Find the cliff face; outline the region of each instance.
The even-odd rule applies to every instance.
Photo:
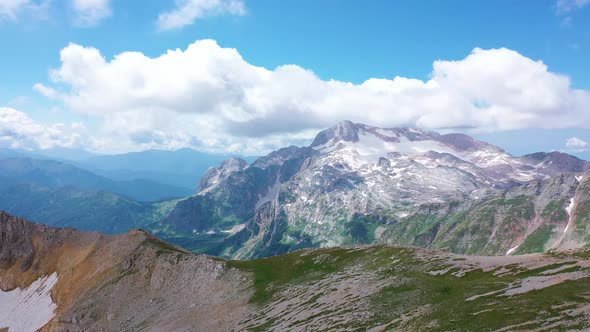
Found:
[[[189,253],[139,231],[113,236],[46,227],[0,212],[0,304],[0,330],[19,331],[136,331],[339,331],[365,330],[374,331],[399,330],[407,331],[506,330],[586,330],[590,328],[590,309],[587,304],[590,291],[590,253],[583,250],[519,256],[481,257],[457,255],[414,248],[376,246],[302,250],[279,256],[248,261],[228,261]],[[258,217],[260,229],[282,227],[267,217],[275,207],[269,202],[261,209]],[[277,244],[271,239],[263,240],[271,246]]]

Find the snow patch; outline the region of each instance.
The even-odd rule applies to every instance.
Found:
[[[52,275],[43,277],[35,281],[29,286],[23,289],[19,288],[6,292],[0,290],[0,329],[6,328],[10,331],[35,331],[40,329],[54,317],[57,306],[53,301],[50,293],[52,289],[58,281],[58,276],[55,271]]]
[[[571,216],[571,212],[574,206],[575,202],[575,197],[573,197],[570,201],[569,205],[565,208],[566,212],[567,212],[568,216]]]
[[[583,176],[575,176],[575,179],[579,182],[581,182],[583,178]]]
[[[404,218],[410,215],[409,214],[409,213],[404,211],[402,212],[400,212],[396,215],[400,218]]]
[[[452,155],[465,162],[471,163],[483,169],[495,169],[503,165],[509,166],[507,177],[524,183],[538,178],[542,175],[535,170],[526,170],[523,163],[509,154],[501,150],[489,147],[468,151],[459,151],[452,146],[433,139],[411,140],[402,135],[396,134],[384,129],[377,129],[373,132],[362,130],[358,132],[358,142],[352,142],[333,139],[326,143],[312,148],[321,152],[326,160],[330,162],[345,162],[352,170],[358,170],[368,164],[377,164],[380,157],[390,158],[394,160],[411,159],[430,169],[445,163],[424,154],[430,151]],[[399,143],[386,140],[383,136],[392,137],[399,136]],[[390,157],[392,153],[400,153],[394,158]]]
[[[514,247],[509,249],[506,253],[506,255],[509,255],[516,250],[519,246],[520,245],[518,245]]]
[[[568,222],[565,229],[564,230],[564,234],[567,232],[571,224],[572,220],[572,218],[571,213],[574,207],[575,203],[575,195],[570,201],[569,205],[565,208],[566,211],[568,215]]]
[[[327,154],[335,153],[348,160],[352,167],[358,166],[358,164],[377,163],[380,157],[385,157],[392,152],[397,152],[403,155],[416,155],[431,151],[435,151],[441,153],[457,154],[457,152],[445,145],[439,142],[431,140],[411,141],[404,137],[400,137],[400,142],[388,142],[372,133],[363,131],[359,133],[359,142],[340,141],[336,142],[330,142],[313,148]],[[380,130],[379,134],[386,136],[393,137],[391,132]]]
[[[246,223],[242,224],[240,224],[236,225],[231,228],[227,230],[222,230],[223,234],[224,233],[234,234],[237,233],[242,230],[246,227]]]
[[[383,136],[388,137],[396,137],[396,135],[392,132],[389,130],[378,128],[374,130],[376,131],[375,132]]]

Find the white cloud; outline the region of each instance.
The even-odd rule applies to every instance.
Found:
[[[77,16],[75,22],[77,25],[84,26],[93,26],[98,24],[102,20],[112,15],[112,10],[110,4],[110,0],[73,0],[73,8]]]
[[[590,4],[590,0],[557,0],[556,5],[556,14],[560,16],[564,16],[561,22],[561,28],[569,28],[573,27],[573,17],[571,16],[574,11],[581,9],[585,7]]]
[[[11,21],[17,21],[21,15],[28,14],[28,15],[37,16],[37,18],[45,16],[45,11],[46,11],[51,0],[41,0],[37,1],[33,0],[0,0],[0,21],[7,19]]]
[[[4,17],[12,20],[16,20],[18,12],[28,5],[29,1],[27,0],[0,0],[0,17]]]
[[[587,142],[579,138],[575,137],[571,137],[566,140],[566,141],[565,145],[568,151],[577,152],[577,153],[589,151],[590,144]]]
[[[57,147],[77,148],[84,147],[91,148],[86,137],[86,129],[81,123],[75,123],[68,125],[61,123],[57,123],[50,125],[41,124],[33,120],[26,114],[12,108],[0,107],[0,147],[6,148],[25,149],[47,149]]]
[[[575,10],[580,9],[588,5],[590,5],[590,0],[557,0],[556,7],[557,13],[561,15],[566,14]]]
[[[55,89],[52,88],[40,83],[38,83],[33,86],[33,89],[41,94],[46,97],[53,99],[57,98],[58,95]]]
[[[312,137],[315,132],[345,119],[386,127],[414,126],[432,129],[450,128],[489,131],[531,128],[590,128],[590,91],[571,88],[569,77],[550,72],[546,65],[505,48],[485,50],[476,48],[464,59],[457,61],[435,61],[430,79],[426,80],[398,77],[392,79],[372,78],[360,84],[333,80],[322,80],[312,72],[296,65],[284,65],[271,70],[247,63],[235,49],[220,47],[214,40],[202,40],[192,44],[185,50],[175,49],[153,58],[138,52],[124,52],[107,60],[97,49],[71,44],[61,51],[61,66],[51,73],[51,78],[57,85],[67,87],[66,91],[48,90],[75,112],[92,115],[104,121],[100,131],[101,149],[134,150],[148,148],[175,148],[187,146],[205,149],[250,153],[260,153],[288,144],[297,144]]]
[[[160,13],[157,20],[157,26],[159,30],[168,30],[180,28],[192,24],[199,19],[210,16],[226,14],[233,15],[244,15],[246,11],[245,3],[241,0],[176,0],[176,7],[171,11]]]

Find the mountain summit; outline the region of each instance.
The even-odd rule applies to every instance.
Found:
[[[151,229],[158,235],[195,250],[230,257],[255,257],[272,255],[308,247],[322,247],[360,243],[388,243],[446,249],[460,253],[500,255],[509,252],[533,252],[560,247],[576,247],[588,242],[577,230],[585,227],[584,203],[588,194],[584,189],[586,185],[588,162],[560,153],[539,153],[520,157],[512,156],[501,148],[462,134],[442,134],[413,128],[381,128],[345,121],[319,133],[310,146],[283,148],[258,159],[250,165],[234,158],[207,172],[196,195],[179,202],[167,218]],[[578,224],[576,230],[566,227],[573,222]]]

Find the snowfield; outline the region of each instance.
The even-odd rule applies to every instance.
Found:
[[[54,272],[52,275],[40,278],[24,289],[19,288],[6,292],[0,290],[0,329],[6,328],[10,331],[35,332],[46,324],[54,317],[57,306],[53,301],[50,293],[52,289],[58,281],[58,275]]]

